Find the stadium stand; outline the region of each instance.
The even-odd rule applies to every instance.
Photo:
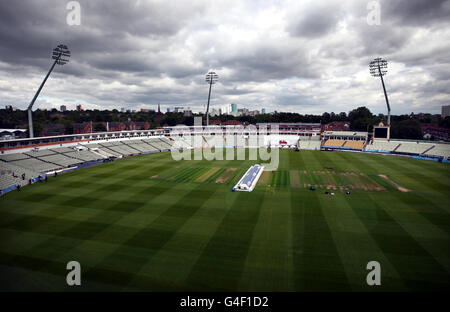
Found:
[[[395,149],[395,152],[400,153],[418,154],[422,154],[433,146],[433,144],[426,143],[410,142],[399,142],[400,146]]]
[[[13,185],[17,184],[17,179],[14,177],[10,175],[6,174],[1,174],[0,177],[0,189],[3,189]]]
[[[168,147],[169,148],[171,148],[173,144],[173,143],[174,142],[169,139],[165,137],[160,137],[160,140],[164,142]]]
[[[61,165],[59,165],[52,163],[46,162],[42,160],[35,158],[30,158],[26,159],[13,161],[11,163],[20,167],[29,169],[37,172],[42,173],[54,170],[61,168]]]
[[[305,150],[320,150],[321,146],[321,142],[316,140],[312,140],[310,141],[300,141],[299,144],[299,148]]]
[[[76,164],[79,164],[83,162],[82,160],[69,157],[62,154],[53,154],[55,155],[51,155],[39,157],[39,159],[44,161],[47,162],[59,165],[61,167],[65,167],[72,166]]]
[[[80,150],[78,151],[74,151],[66,153],[63,154],[69,157],[78,159],[84,161],[92,161],[101,159],[104,158],[90,151],[86,150]]]
[[[18,185],[23,186],[29,183],[29,180],[40,176],[40,173],[32,170],[26,167],[22,167],[15,164],[16,161],[11,161],[7,162],[3,161],[0,161],[0,192],[8,188],[14,188]],[[22,154],[15,154],[18,155],[24,155]]]
[[[345,142],[343,146],[344,147],[353,149],[362,150],[364,149],[364,145],[365,143],[364,141],[360,141],[354,140],[356,141],[345,141]]]
[[[168,149],[167,147],[161,140],[157,139],[150,139],[149,138],[148,143],[153,146],[159,150],[164,150]]]
[[[122,156],[122,154],[121,154],[99,144],[88,144],[84,146],[88,147],[90,149],[95,149],[100,153],[108,157],[113,156]]]
[[[435,144],[434,147],[426,151],[424,154],[425,155],[431,156],[446,157],[446,158],[450,157],[450,144]]]
[[[142,153],[146,153],[158,151],[158,149],[147,143],[142,140],[129,140],[131,141],[127,141],[126,144],[127,145],[141,152]]]
[[[100,147],[99,144],[95,143],[87,143],[89,144],[84,144],[84,146],[90,148],[90,149],[94,148],[98,148]]]
[[[27,155],[22,153],[18,153],[16,154],[12,154],[0,155],[0,160],[6,161],[6,162],[10,161],[26,159],[30,158],[31,157]]]
[[[38,157],[52,155],[57,153],[55,152],[50,149],[45,149],[43,150],[34,150],[24,153],[27,155],[31,157]]]
[[[173,146],[176,148],[192,148],[191,141],[191,136],[186,137],[176,136],[174,138]],[[145,139],[144,141],[146,141]],[[149,144],[151,144],[150,142]]]
[[[27,168],[21,167],[17,165],[12,162],[1,162],[0,165],[0,170],[2,174],[8,174],[13,175],[20,176],[25,173],[25,178],[28,179],[39,175],[39,173],[35,171],[31,170]]]
[[[213,135],[215,136],[203,136],[204,142],[204,146],[209,146],[213,147],[216,146],[220,147],[224,146],[224,141],[223,136],[217,135]]]
[[[334,147],[342,147],[345,143],[347,141],[343,140],[338,140],[331,139],[327,140],[323,145],[325,146]]]
[[[53,151],[57,153],[67,153],[72,152],[76,149],[73,148],[67,147],[59,147],[61,148],[56,148],[50,149]]]
[[[385,141],[375,140],[370,144],[366,145],[365,151],[383,152],[387,152],[389,153],[391,152],[399,146],[400,144],[399,142],[395,142]]]

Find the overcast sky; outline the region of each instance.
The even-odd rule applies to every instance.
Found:
[[[366,0],[316,0],[208,1],[80,0],[82,25],[68,25],[67,16],[71,11],[66,8],[68,0],[1,0],[0,8],[0,104],[26,108],[50,66],[52,49],[60,43],[65,43],[73,54],[68,64],[56,67],[36,103],[35,108],[53,108],[65,104],[72,110],[77,103],[92,109],[148,108],[156,109],[159,101],[164,112],[167,107],[182,106],[198,111],[204,109],[209,91],[203,76],[211,69],[219,75],[219,83],[213,86],[211,106],[235,103],[241,108],[287,111],[302,113],[347,112],[359,106],[366,106],[374,113],[386,112],[380,79],[371,77],[367,65],[374,57],[382,57],[389,61],[389,70],[385,80],[393,113],[427,112],[439,113],[442,105],[450,105],[450,1],[428,0],[380,0],[380,25],[369,25],[367,16],[375,12]]]

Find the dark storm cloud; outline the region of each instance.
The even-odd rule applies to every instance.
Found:
[[[88,63],[97,57],[92,57],[93,53],[100,53],[106,60],[98,62],[98,69],[106,69],[109,63],[111,70],[118,70],[139,71],[147,67],[143,64],[147,57],[142,54],[126,64],[118,66],[118,62],[107,60],[128,52],[143,50],[138,40],[142,36],[149,38],[170,36],[176,34],[189,18],[201,11],[201,7],[191,6],[192,12],[188,11],[186,6],[167,3],[151,3],[143,2],[137,5],[132,1],[80,1],[82,13],[82,24],[79,28],[68,26],[66,22],[67,10],[65,1],[30,1],[0,2],[0,36],[2,43],[0,50],[0,60],[10,63],[31,64],[41,67],[46,64],[52,49],[60,42],[64,41],[71,48],[72,54]],[[123,59],[133,58],[133,55],[122,55]]]
[[[340,14],[339,6],[333,3],[314,3],[311,7],[305,10],[303,9],[293,12],[290,18],[291,22],[287,30],[294,36],[313,38],[317,39],[333,31],[340,18],[343,18]]]
[[[242,45],[240,50],[229,53],[225,49],[225,53],[220,53],[213,64],[217,68],[223,67],[233,69],[233,74],[225,80],[232,82],[247,81],[258,82],[270,80],[285,79],[295,77],[315,78],[319,77],[319,73],[314,69],[314,65],[308,62],[308,58],[307,51],[302,47],[295,45],[291,45],[280,42],[277,45],[270,42],[257,42],[250,45]]]
[[[371,26],[366,23],[367,1],[352,0],[306,1],[207,1],[156,1],[134,0],[94,1],[80,0],[82,15],[80,26],[67,26],[67,1],[53,0],[35,0],[14,1],[0,1],[0,105],[9,104],[23,108],[50,66],[51,50],[59,43],[67,43],[72,53],[70,63],[56,69],[42,95],[51,98],[37,100],[43,105],[82,101],[97,108],[136,108],[161,102],[174,105],[202,107],[207,96],[204,74],[211,69],[216,70],[221,78],[215,87],[213,102],[219,105],[232,102],[293,110],[331,111],[337,98],[348,106],[335,109],[350,110],[354,106],[378,103],[378,99],[373,100],[372,78],[368,75],[367,63],[375,57],[382,56],[390,60],[389,85],[392,96],[422,103],[426,107],[437,107],[450,101],[449,90],[445,87],[450,75],[450,33],[448,19],[450,15],[450,1],[426,1],[412,0],[380,1],[381,25]]]
[[[386,18],[395,20],[398,24],[422,27],[426,25],[433,25],[437,23],[449,23],[450,9],[450,1],[446,0],[397,0],[393,1],[389,0],[385,0],[380,3]]]

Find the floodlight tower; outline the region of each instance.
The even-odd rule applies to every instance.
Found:
[[[212,84],[215,84],[218,79],[218,75],[215,72],[211,71],[206,74],[206,78],[205,79],[206,81],[209,85],[209,92],[207,106],[206,114],[207,122],[206,120],[206,125],[209,126],[209,109],[210,99]]]
[[[34,96],[27,109],[28,113],[29,129],[29,134],[30,138],[34,137],[32,117],[32,108],[45,83],[53,70],[56,64],[60,65],[64,65],[69,61],[70,53],[66,45],[60,44],[53,50],[52,57],[54,61],[51,67]]]
[[[389,102],[384,82],[383,77],[387,72],[387,61],[381,58],[376,58],[369,64],[370,74],[375,77],[380,77],[381,79],[383,89],[385,97],[387,107],[388,111],[388,116],[387,123],[389,127],[390,125],[390,113],[391,111]]]

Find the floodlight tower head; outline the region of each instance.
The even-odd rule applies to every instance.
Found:
[[[60,44],[53,50],[52,57],[58,65],[63,65],[69,62],[70,55],[70,51],[69,51],[67,46],[66,45]]]
[[[390,111],[391,111],[389,102],[384,82],[383,77],[387,72],[387,61],[384,59],[380,58],[376,58],[372,61],[371,61],[369,65],[370,73],[373,77],[380,77],[382,84],[386,102],[387,107],[388,111],[388,119],[387,121],[389,127],[390,125]]]
[[[205,79],[207,83],[211,84],[215,84],[217,81],[219,77],[218,76],[215,72],[211,71],[207,73]]]
[[[375,77],[379,77],[384,76],[387,72],[387,61],[381,58],[377,58],[370,62],[369,67],[371,75]]]

